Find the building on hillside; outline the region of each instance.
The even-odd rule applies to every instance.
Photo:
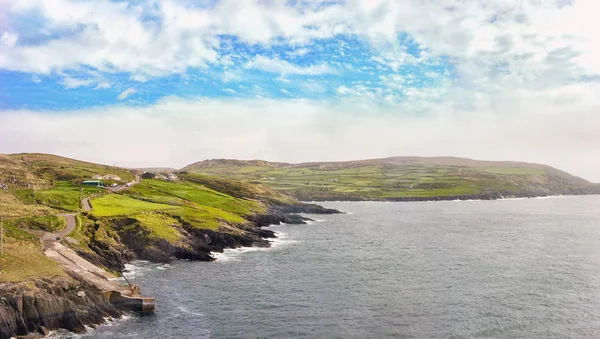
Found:
[[[141,175],[141,177],[144,179],[153,179],[155,178],[155,174],[154,173],[146,172]]]
[[[178,178],[175,174],[171,173],[169,173],[167,179],[171,181],[175,181],[179,179]]]
[[[161,174],[155,174],[155,179],[166,180],[167,180],[167,177]]]
[[[100,180],[85,180],[87,181],[83,181],[82,184],[84,186],[102,187],[103,187],[103,182]]]
[[[103,178],[103,179],[108,180],[110,180],[121,181],[121,177],[118,176],[113,174],[106,174]]]
[[[93,175],[92,178],[94,180],[99,180],[103,179],[103,176],[96,174],[97,175]]]

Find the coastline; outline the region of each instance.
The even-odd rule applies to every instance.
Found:
[[[45,337],[51,332],[66,330],[72,333],[80,333],[105,323],[107,317],[120,319],[123,313],[117,309],[97,287],[91,285],[81,277],[75,274],[70,277],[44,278],[32,281],[38,287],[32,289],[27,286],[28,282],[16,283],[3,283],[0,304],[0,339],[17,337]],[[186,228],[189,240],[193,246],[187,252],[181,251],[178,247],[170,246],[165,242],[160,242],[161,247],[150,246],[147,250],[133,235],[129,239],[122,237],[123,243],[117,243],[106,251],[99,251],[87,256],[92,262],[111,264],[115,267],[122,267],[121,271],[136,259],[164,265],[174,259],[184,259],[198,261],[215,261],[214,254],[242,248],[267,249],[273,247],[273,239],[277,239],[276,233],[266,228],[270,226],[285,224],[305,224],[312,220],[299,214],[305,212],[313,214],[329,214],[341,212],[316,205],[315,204],[271,205],[267,213],[249,216],[245,224],[227,225],[221,230]],[[124,255],[137,250],[136,256]]]
[[[600,193],[588,193],[576,194],[572,193],[568,194],[555,194],[539,195],[526,193],[522,194],[497,194],[473,195],[445,196],[429,197],[415,197],[397,198],[371,199],[342,197],[309,199],[301,199],[302,202],[309,203],[338,202],[425,202],[448,201],[482,201],[505,200],[534,199],[541,198],[563,197],[574,196],[583,196],[600,195]]]
[[[226,263],[236,261],[241,261],[237,258],[245,253],[256,251],[269,251],[291,244],[297,243],[299,241],[288,239],[286,233],[279,231],[273,230],[275,237],[264,238],[265,241],[269,242],[270,247],[258,246],[244,246],[233,248],[226,248],[221,252],[211,252],[211,255],[215,258],[214,263]],[[134,315],[124,312],[118,317],[107,317],[103,320],[106,322],[94,326],[84,325],[86,334],[92,333],[96,330],[100,329],[104,327],[109,327],[132,319]],[[139,264],[161,264],[156,262],[152,262],[147,260],[134,260],[126,264],[129,277],[133,277],[135,271],[141,272],[137,274],[144,275],[144,272],[151,269]],[[71,338],[74,333],[64,329],[57,329],[48,332],[50,333],[46,336],[39,335],[37,338],[55,338],[59,339],[66,338]],[[280,226],[294,226],[294,224],[281,223],[264,226],[270,228]],[[197,261],[199,260],[181,259],[175,259],[175,261]],[[315,220],[312,222],[319,222],[319,220]],[[155,269],[160,269],[158,265]]]

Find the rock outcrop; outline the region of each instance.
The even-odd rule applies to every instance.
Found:
[[[136,219],[127,217],[112,218],[102,221],[115,232],[107,232],[112,238],[100,241],[94,234],[94,226],[90,231],[90,239],[94,240],[90,245],[91,253],[75,248],[81,256],[94,263],[112,270],[121,272],[124,268],[124,264],[135,258],[154,262],[169,263],[173,258],[203,261],[212,261],[211,252],[220,252],[228,248],[251,247],[269,247],[270,243],[267,239],[276,237],[273,231],[263,228],[270,225],[284,224],[304,224],[312,219],[295,213],[327,214],[341,212],[312,204],[303,204],[285,205],[281,204],[269,207],[269,213],[249,216],[246,223],[231,225],[224,222],[218,229],[198,228],[186,223],[184,219],[179,219],[180,224],[176,226],[181,238],[177,241],[169,241],[153,237],[148,229],[141,226]]]
[[[42,335],[47,335],[49,330],[62,328],[78,333],[86,331],[84,325],[92,326],[104,323],[108,317],[116,318],[121,316],[120,311],[110,304],[104,294],[94,287],[75,277],[49,277],[27,282],[0,284],[0,339],[9,338],[19,335],[26,335],[32,333],[38,333]]]

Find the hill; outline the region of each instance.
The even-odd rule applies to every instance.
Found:
[[[384,200],[393,201],[471,199],[495,199],[505,197],[530,197],[554,195],[587,194],[600,193],[600,186],[547,165],[521,162],[499,161],[481,161],[463,158],[449,157],[392,157],[390,158],[335,162],[318,162],[294,164],[270,162],[259,160],[246,161],[225,159],[207,160],[195,163],[182,168],[180,172],[195,173],[230,178],[268,186],[291,195],[301,200]]]
[[[15,231],[7,235],[17,243],[23,239],[31,239],[22,235],[34,230],[55,232],[64,226],[57,214],[82,212],[79,218],[80,225],[71,236],[77,239],[77,246],[72,242],[67,244],[93,262],[113,270],[122,270],[124,263],[132,257],[167,262],[171,256],[211,261],[210,252],[228,247],[257,244],[269,246],[263,238],[273,236],[272,232],[259,229],[267,222],[302,222],[302,218],[286,215],[289,210],[319,212],[324,211],[315,206],[303,204],[292,198],[265,186],[255,185],[232,180],[189,174],[175,181],[148,179],[127,187],[123,184],[133,182],[137,177],[134,170],[80,161],[48,154],[12,154],[0,156],[0,214],[8,228]],[[116,190],[81,185],[83,181],[108,174],[112,178],[104,182],[119,184]],[[207,244],[198,241],[198,236],[207,239],[204,235],[220,238]],[[82,199],[88,199],[93,209],[88,212],[83,211]]]

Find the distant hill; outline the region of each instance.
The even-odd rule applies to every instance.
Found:
[[[501,161],[480,161],[471,159],[452,157],[391,157],[389,158],[334,162],[315,162],[294,164],[253,160],[212,159],[194,163],[181,169],[184,172],[193,172],[264,184],[303,200],[435,200],[458,199],[493,199],[505,197],[529,197],[555,195],[586,194],[600,194],[600,186],[547,165],[521,162]]]
[[[136,169],[143,172],[156,173],[165,173],[165,172],[169,173],[177,171],[177,169],[176,168],[166,167],[149,167],[145,168],[138,168]]]

